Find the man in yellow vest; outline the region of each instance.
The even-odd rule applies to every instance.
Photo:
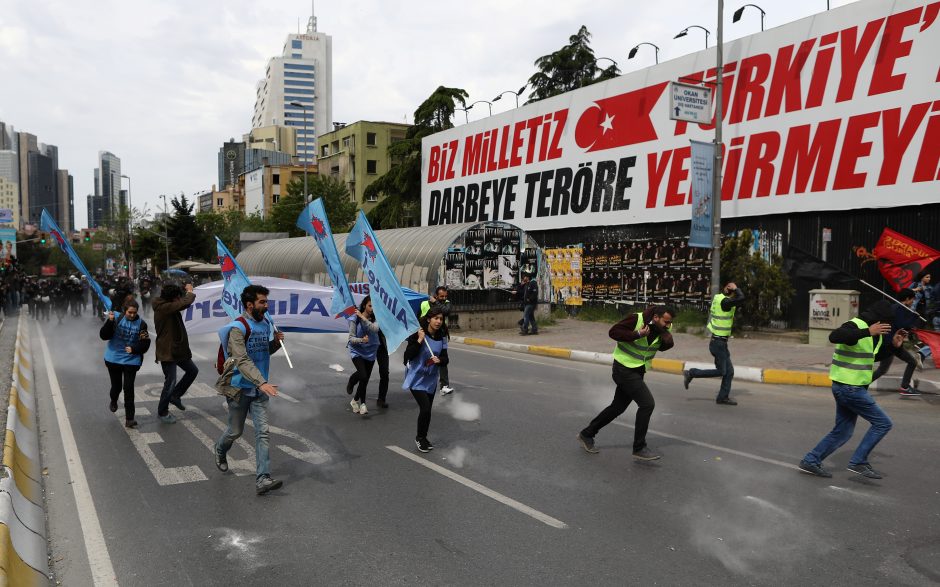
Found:
[[[633,457],[639,460],[655,460],[662,457],[647,447],[646,436],[655,401],[644,381],[645,371],[651,367],[653,358],[658,351],[666,351],[675,345],[670,331],[675,310],[661,305],[648,307],[644,312],[629,315],[610,329],[609,336],[618,343],[613,354],[614,359],[612,377],[616,385],[615,395],[611,404],[601,412],[577,436],[582,448],[590,454],[599,452],[594,443],[594,436],[603,428],[626,410],[631,401],[636,402],[637,409],[633,447]]]
[[[702,378],[721,377],[722,379],[716,401],[720,405],[737,405],[737,402],[729,397],[734,373],[733,365],[728,347],[728,340],[731,334],[735,312],[744,300],[744,295],[734,282],[729,282],[722,291],[713,298],[706,327],[711,334],[709,350],[714,359],[715,369],[690,369],[683,371],[685,389],[688,389],[693,378]]]
[[[875,303],[867,310],[830,333],[829,341],[836,345],[832,360],[830,376],[837,411],[835,427],[809,452],[804,456],[799,465],[801,471],[821,477],[832,477],[831,473],[823,467],[822,462],[851,438],[859,415],[872,424],[849,461],[848,470],[871,479],[881,479],[882,475],[873,469],[869,463],[869,454],[892,427],[891,420],[868,393],[868,387],[872,381],[874,361],[891,352],[891,347],[900,347],[908,333],[900,329],[889,341],[882,340],[892,331],[891,323],[894,313],[891,303],[885,299]]]

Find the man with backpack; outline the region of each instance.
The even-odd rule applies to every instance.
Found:
[[[165,380],[158,406],[158,416],[163,423],[170,424],[176,422],[176,417],[169,413],[169,404],[173,405],[180,410],[186,410],[180,399],[187,391],[198,375],[198,367],[193,363],[186,330],[181,313],[195,302],[196,297],[191,283],[186,283],[185,292],[176,284],[165,284],[159,297],[152,302],[156,334],[156,359],[161,365]],[[177,383],[177,366],[184,371],[184,376]]]

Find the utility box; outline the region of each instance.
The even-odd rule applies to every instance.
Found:
[[[814,289],[809,291],[809,344],[816,345],[829,345],[829,333],[848,321],[859,316],[859,300],[860,292],[853,290]]]

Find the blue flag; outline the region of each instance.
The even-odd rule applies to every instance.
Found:
[[[252,283],[222,241],[216,235],[218,261],[221,269],[223,284],[223,293],[221,297],[221,305],[228,316],[234,320],[244,312],[244,308],[241,302],[241,292]],[[265,318],[272,326],[272,333],[276,329],[270,316],[266,311]]]
[[[360,211],[357,221],[347,237],[345,249],[347,254],[357,259],[361,265],[370,287],[372,305],[377,320],[385,336],[389,352],[393,352],[406,338],[419,329],[418,318],[412,310],[398,280],[385,255],[365,215]]]
[[[331,305],[331,314],[335,316],[345,315],[350,316],[356,312],[356,305],[347,282],[346,276],[341,264],[327,215],[321,198],[317,198],[304,209],[297,220],[296,225],[315,239],[324,261],[329,276],[334,288],[334,293]]]
[[[100,286],[93,278],[85,266],[72,247],[68,239],[58,226],[47,210],[43,209],[41,216],[40,229],[45,232],[49,232],[51,236],[64,254],[66,254],[77,270],[83,274],[107,311],[112,309],[111,301],[103,292]]]

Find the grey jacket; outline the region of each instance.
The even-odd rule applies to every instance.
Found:
[[[244,333],[238,328],[232,328],[229,332],[227,345],[228,357],[223,366],[223,371],[216,383],[216,388],[219,393],[231,399],[236,399],[240,393],[240,388],[232,387],[231,382],[236,370],[241,373],[242,377],[258,387],[268,382],[248,355],[246,345]],[[281,348],[281,343],[276,338],[269,342],[269,353],[273,354]],[[253,319],[250,315],[246,313],[242,315],[247,319]]]

